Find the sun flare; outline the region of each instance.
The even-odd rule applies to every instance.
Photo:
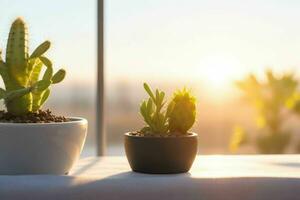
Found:
[[[219,94],[217,95],[223,94],[229,91],[232,87],[233,86],[233,82],[241,77],[243,73],[243,68],[239,61],[238,60],[231,57],[217,56],[212,56],[210,57],[205,58],[207,59],[202,60],[198,72],[200,75],[202,81],[206,88],[210,88],[209,89],[214,95]]]

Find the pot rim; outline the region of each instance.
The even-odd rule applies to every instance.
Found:
[[[127,132],[123,135],[126,137],[139,138],[155,139],[168,139],[175,138],[173,139],[185,138],[194,137],[198,137],[198,134],[194,132],[187,132],[190,134],[186,135],[183,135],[179,137],[173,137],[175,136],[167,137],[161,137],[145,136],[141,136],[131,135],[129,134],[133,131],[129,132]]]
[[[72,121],[62,122],[58,122],[42,123],[22,123],[6,122],[0,122],[0,126],[4,126],[2,125],[9,126],[40,126],[55,125],[59,125],[72,124],[76,124],[80,123],[81,124],[85,124],[87,123],[87,119],[80,117],[65,117],[70,120]]]

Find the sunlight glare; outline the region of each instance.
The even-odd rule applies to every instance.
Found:
[[[217,96],[224,95],[230,91],[232,89],[234,80],[235,81],[242,77],[243,73],[243,68],[239,61],[229,56],[228,57],[222,56],[211,56],[201,61],[200,66],[198,69],[198,74],[200,74],[200,76],[206,88],[209,88],[210,92],[213,96]]]

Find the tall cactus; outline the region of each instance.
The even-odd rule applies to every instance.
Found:
[[[16,116],[23,115],[30,112],[37,112],[45,102],[50,94],[50,90],[49,88],[51,84],[55,84],[61,82],[64,78],[66,73],[64,69],[61,69],[53,75],[52,63],[44,54],[50,47],[51,42],[46,41],[37,47],[35,51],[29,56],[28,47],[28,30],[25,23],[21,18],[17,18],[13,23],[10,30],[7,44],[5,61],[2,59],[0,51],[0,74],[3,80],[5,86],[5,90],[0,87],[0,99],[4,99],[6,107],[8,112]],[[39,78],[43,66],[47,67],[41,80]]]

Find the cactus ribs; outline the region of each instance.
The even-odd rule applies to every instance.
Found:
[[[16,116],[9,113],[5,111],[0,111],[0,123],[44,123],[62,122],[66,122],[70,120],[62,116],[57,116],[53,115],[49,109],[45,110],[46,111],[39,110],[36,112],[35,113],[31,112],[28,113],[20,116]]]

